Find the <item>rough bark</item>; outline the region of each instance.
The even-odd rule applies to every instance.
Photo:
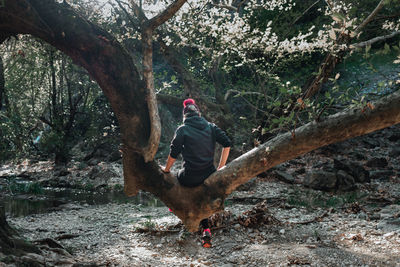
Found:
[[[356,109],[327,118],[322,122],[313,122],[297,129],[293,138],[290,133],[284,134],[254,149],[235,160],[222,170],[215,173],[201,186],[194,188],[181,187],[172,175],[163,174],[155,161],[145,161],[143,149],[148,146],[150,134],[150,117],[146,99],[147,91],[129,55],[114,38],[98,27],[80,17],[67,4],[58,4],[53,0],[15,0],[6,2],[5,8],[0,8],[0,31],[31,34],[48,42],[71,57],[76,63],[84,67],[98,83],[108,98],[119,121],[123,143],[123,162],[125,185],[125,192],[129,195],[135,194],[139,189],[151,192],[171,208],[191,231],[197,230],[199,221],[215,212],[223,209],[224,200],[236,187],[252,178],[257,174],[285,161],[322,146],[374,131],[400,122],[400,91],[376,103],[374,109]]]
[[[153,45],[152,40],[155,29],[164,23],[178,11],[187,0],[176,0],[163,11],[163,12],[149,20],[144,20],[141,26],[142,30],[143,56],[143,75],[145,82],[148,95],[146,100],[148,105],[151,124],[151,130],[148,145],[144,150],[143,156],[146,162],[153,160],[154,157],[158,149],[161,133],[161,125],[158,110],[154,86],[153,67],[152,69],[153,61]]]

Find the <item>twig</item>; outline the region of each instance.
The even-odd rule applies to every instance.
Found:
[[[383,7],[387,1],[385,0],[381,0],[377,6],[375,8],[363,22],[357,27],[355,31],[355,35],[359,33],[368,23],[372,21],[372,20],[376,15]]]
[[[318,216],[311,220],[300,222],[286,222],[289,224],[299,224],[303,225],[308,224],[315,222],[317,222],[321,220],[329,214],[329,211],[326,211],[326,212],[319,216]]]
[[[70,239],[75,238],[80,236],[81,235],[73,234],[64,234],[59,236],[58,236],[54,238],[54,239],[58,241],[66,239]]]
[[[291,27],[292,26],[297,23],[298,20],[302,17],[310,10],[319,2],[321,1],[319,0],[316,1],[310,6],[298,17],[291,23]]]

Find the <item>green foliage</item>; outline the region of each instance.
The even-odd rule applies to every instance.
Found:
[[[94,184],[93,184],[89,182],[88,182],[84,184],[84,190],[89,191],[94,191],[95,187]]]
[[[72,147],[83,138],[94,144],[103,137],[105,132],[104,128],[108,127],[113,130],[107,132],[117,133],[116,121],[111,110],[100,89],[81,68],[74,65],[70,59],[61,53],[56,51],[48,45],[24,35],[18,42],[12,40],[3,44],[3,48],[10,47],[3,55],[8,102],[4,110],[0,111],[0,161],[25,156],[29,154],[37,154],[48,157],[54,155],[59,159],[66,160],[70,157],[69,153]]]
[[[82,170],[86,168],[87,167],[88,167],[87,163],[86,163],[82,161],[83,162],[79,162],[78,167],[79,170]]]
[[[123,190],[123,185],[119,184],[115,184],[113,188],[114,191],[118,192],[122,192]]]
[[[140,222],[138,227],[136,227],[136,231],[141,231],[139,232],[147,231],[145,232],[156,230],[157,226],[157,224],[153,221],[151,216],[146,216],[146,221],[142,222]]]
[[[43,194],[43,188],[40,183],[36,182],[27,182],[22,183],[18,181],[15,177],[11,177],[13,178],[9,178],[7,182],[10,193],[15,194],[19,193],[30,194]]]

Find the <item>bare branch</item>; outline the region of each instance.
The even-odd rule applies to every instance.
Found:
[[[163,12],[147,21],[146,24],[146,28],[148,27],[152,29],[153,30],[164,23],[174,15],[182,6],[188,0],[176,0],[163,11]]]
[[[320,0],[318,0],[316,1],[305,10],[300,16],[296,18],[294,22],[291,24],[293,25],[301,18],[307,13],[308,13],[308,11],[312,9],[314,6],[320,2]]]
[[[400,13],[397,13],[392,15],[382,16],[376,17],[373,21],[381,20],[390,19],[396,18],[400,17]]]
[[[355,35],[356,35],[370,22],[371,22],[378,12],[382,9],[385,4],[386,0],[381,0],[375,8],[363,22],[357,27],[355,31]]]
[[[135,27],[139,32],[139,28],[137,24],[134,20],[132,16],[131,16],[123,5],[121,1],[117,0],[116,1],[117,3],[121,9],[128,18],[132,25],[132,27]],[[136,11],[135,13],[136,15],[139,19],[141,21],[140,17],[136,14]],[[133,9],[136,10],[136,8]]]
[[[144,20],[142,24],[143,61],[143,75],[145,82],[147,93],[146,101],[147,101],[150,116],[151,126],[151,130],[148,145],[144,151],[143,156],[146,162],[152,161],[157,151],[161,135],[161,124],[159,116],[156,96],[154,88],[153,65],[153,52],[152,43],[153,33],[156,28],[164,23],[178,11],[187,0],[176,0],[161,13],[149,20]],[[144,18],[139,11],[141,10],[139,7],[138,11],[140,16]]]
[[[224,100],[225,98],[225,102],[229,97],[230,95],[234,93],[237,94],[234,96],[243,95],[259,95],[263,96],[264,95],[258,92],[242,92],[238,90],[230,89],[225,93]]]
[[[246,4],[249,0],[244,0],[240,1],[237,5],[237,10],[239,10],[242,5]]]
[[[143,11],[141,7],[138,6],[135,2],[131,0],[130,2],[132,6],[133,10],[135,14],[138,18],[141,24],[142,23],[143,23],[148,20],[148,19]]]
[[[386,41],[386,40],[394,37],[400,34],[400,31],[395,31],[390,34],[382,36],[379,36],[371,39],[367,41],[362,42],[354,44],[351,45],[350,48],[363,48],[369,45],[371,45],[380,41]]]
[[[239,11],[237,10],[239,9],[233,6],[227,5],[223,5],[219,4],[211,3],[212,6],[223,9],[227,9],[231,11],[235,12]]]

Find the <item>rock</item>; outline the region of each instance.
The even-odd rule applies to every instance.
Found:
[[[393,175],[395,174],[393,170],[379,170],[375,171],[371,171],[371,173],[370,178],[382,181],[389,181],[389,178]]]
[[[237,191],[249,191],[255,188],[257,184],[256,178],[253,178],[251,179],[247,182],[241,185],[237,188]]]
[[[354,177],[355,182],[361,183],[370,182],[370,175],[368,171],[362,166],[356,162],[351,162],[353,161],[347,162],[342,161],[344,160],[334,159],[334,168],[337,170],[342,170]]]
[[[337,174],[337,189],[343,191],[350,191],[355,189],[356,187],[354,178],[343,170],[339,170]]]
[[[322,168],[322,169],[327,171],[331,171],[333,168],[332,164],[329,162],[319,162],[315,164],[311,167],[314,169],[318,169]]]
[[[379,158],[375,157],[367,161],[366,166],[371,167],[386,167],[388,165],[388,161],[384,158]]]
[[[391,232],[400,229],[400,217],[399,217],[395,215],[400,214],[400,205],[388,205],[380,211],[380,217],[381,221],[378,223],[377,228],[385,232]]]
[[[30,264],[32,264],[27,266],[37,266],[39,264],[43,264],[43,266],[46,262],[44,257],[40,255],[32,253],[27,253],[26,255],[21,257],[21,260],[26,263]]]
[[[382,218],[384,219],[389,218],[393,218],[396,214],[400,214],[400,205],[394,204],[393,205],[389,205],[380,210],[381,219]]]
[[[362,220],[367,220],[368,218],[366,213],[365,212],[361,212],[358,214],[358,218]],[[362,225],[359,226],[364,227],[365,225],[364,226]]]
[[[338,170],[343,170],[347,172],[350,172],[351,170],[349,166],[342,161],[338,159],[334,158],[334,168]]]
[[[88,177],[93,180],[94,178],[95,180],[97,176],[100,172],[100,167],[96,166],[92,168],[88,174]]]
[[[355,159],[356,160],[366,160],[367,158],[367,157],[364,151],[356,150],[358,151],[354,151],[349,154],[350,157]]]
[[[379,220],[381,217],[381,215],[377,213],[374,213],[370,215],[369,218],[371,220]]]
[[[366,137],[365,139],[364,137],[363,143],[369,148],[375,148],[380,146],[380,142],[376,139],[368,137]]]
[[[91,158],[87,163],[88,165],[93,166],[97,165],[100,161],[99,160],[95,158]]]
[[[69,175],[71,173],[65,168],[59,168],[61,169],[56,169],[54,172],[54,176],[56,176],[60,177]]]
[[[275,171],[275,176],[280,180],[284,182],[292,184],[295,183],[295,178],[290,174],[282,171],[276,170]]]
[[[332,172],[322,171],[313,171],[309,173],[308,173],[305,177],[303,184],[308,187],[319,190],[325,190],[330,191],[335,189],[336,188],[337,178],[336,173]]]
[[[396,146],[394,147],[390,150],[389,155],[391,158],[395,158],[400,157],[400,147]]]
[[[307,171],[306,170],[303,166],[302,168],[296,170],[295,173],[298,174],[303,174]]]
[[[399,229],[400,229],[400,218],[394,218],[390,219],[386,219],[378,223],[377,228],[385,232],[390,232],[395,231]]]
[[[394,133],[387,139],[392,142],[396,142],[400,140],[400,133]]]
[[[107,161],[110,162],[114,162],[120,160],[121,158],[122,157],[120,152],[118,151],[112,151],[107,157]]]

